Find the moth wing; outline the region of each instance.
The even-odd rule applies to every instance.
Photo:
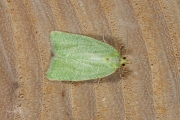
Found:
[[[52,80],[69,81],[75,81],[88,80],[98,78],[100,78],[108,75],[115,71],[115,69],[111,66],[108,64],[104,62],[97,61],[95,62],[83,60],[75,59],[68,59],[64,58],[54,57],[51,62],[51,65],[47,75],[48,79]]]
[[[107,44],[89,37],[80,35],[65,33],[56,31],[51,33],[51,44],[52,42],[54,56],[51,61],[51,65],[48,71],[47,75],[48,79],[53,80],[68,81],[73,81],[88,80],[92,79],[101,78],[111,74],[118,68],[120,67],[120,61],[119,63],[120,55],[116,49],[115,49],[111,46]]]

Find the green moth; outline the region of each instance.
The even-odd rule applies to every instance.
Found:
[[[47,77],[49,80],[66,81],[79,81],[88,80],[105,77],[113,73],[119,68],[121,67],[121,65],[126,63],[126,62],[118,52],[115,48],[105,43],[89,37],[81,35],[73,34],[62,32],[56,31],[52,31],[50,35],[51,39],[52,48],[54,56],[52,57],[51,62],[49,68],[47,72]]]

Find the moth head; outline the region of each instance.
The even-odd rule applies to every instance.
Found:
[[[124,66],[124,65],[128,63],[126,59],[126,57],[121,57],[120,60],[120,65]]]

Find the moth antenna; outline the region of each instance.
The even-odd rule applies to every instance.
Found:
[[[125,57],[128,53],[128,30],[127,28],[126,36],[127,40],[126,45],[127,47],[126,48]],[[122,73],[121,72],[120,76],[123,80],[123,76],[121,75],[123,74],[125,70],[123,66],[122,71]],[[126,56],[126,58],[127,58],[127,57]],[[128,61],[128,63],[129,63],[129,62]]]
[[[125,55],[129,54],[128,53],[128,46],[129,48],[128,43],[128,28],[127,31],[127,36],[126,34],[127,38],[126,47],[127,45],[126,49],[127,47]]]

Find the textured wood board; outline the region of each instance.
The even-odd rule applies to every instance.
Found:
[[[179,120],[180,116],[180,61],[180,29],[180,2],[176,0],[113,0],[48,0],[1,0],[0,3],[0,90],[0,118],[3,120],[98,120],[122,120],[126,119],[133,120],[153,120],[157,119],[162,120]],[[127,59],[132,63],[125,66],[127,73],[120,72],[122,69],[111,75],[100,80],[100,84],[98,84],[98,80],[81,82],[53,82],[46,79],[46,72],[52,55],[49,34],[52,30],[56,30],[86,35],[103,41],[103,34],[107,43],[113,46],[123,54],[127,53]],[[121,46],[124,46],[121,50]]]

